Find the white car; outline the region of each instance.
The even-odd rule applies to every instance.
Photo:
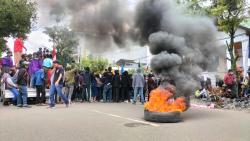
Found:
[[[4,83],[2,86],[1,84],[1,98],[0,98],[4,105],[5,103],[6,105],[6,101],[7,103],[10,99],[14,98],[14,96],[11,91],[5,89]],[[32,88],[28,88],[28,98],[35,98],[36,96],[36,89]],[[49,89],[46,89],[46,97],[49,97]]]

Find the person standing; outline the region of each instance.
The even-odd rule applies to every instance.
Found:
[[[9,51],[7,52],[7,56],[3,58],[2,59],[2,71],[5,72],[9,71],[13,66],[13,61],[11,57],[12,57],[12,53],[13,52]]]
[[[100,74],[96,74],[95,77],[95,79],[97,83],[97,95],[96,99],[98,102],[101,98],[102,97],[101,92],[102,86],[103,84],[100,78]]]
[[[153,74],[149,74],[148,77],[148,84],[147,82],[148,88],[148,102],[150,98],[150,95],[151,91],[155,89],[157,87],[157,83],[156,82],[153,78]]]
[[[65,94],[66,94],[68,98],[69,104],[71,104],[71,99],[74,89],[74,81],[75,83],[74,77],[76,70],[77,69],[73,69],[70,65],[69,67],[68,65],[67,70],[65,73],[65,85],[66,89],[65,92],[66,90]]]
[[[87,67],[86,66],[84,75],[86,87],[86,97],[88,102],[90,102],[91,96],[91,92],[90,94],[91,88],[91,74],[90,69],[91,68]]]
[[[136,99],[139,93],[141,99],[141,103],[144,104],[144,99],[143,90],[145,82],[144,77],[142,74],[140,69],[137,69],[137,73],[133,76],[133,80],[132,84],[134,91],[133,104],[136,104]]]
[[[121,100],[123,103],[125,99],[129,100],[127,101],[130,102],[129,87],[130,87],[129,80],[130,82],[129,78],[128,73],[126,70],[125,72],[123,72],[121,79]]]
[[[22,54],[21,56],[21,60],[19,61],[19,65],[17,66],[21,66],[22,62],[27,61],[27,55],[26,54]]]
[[[36,88],[36,104],[39,105],[45,104],[46,100],[45,95],[46,95],[45,88],[45,73],[44,69],[39,69],[41,70],[36,71],[34,75],[34,79],[33,83],[35,84],[33,84]]]
[[[94,73],[92,73],[91,78],[91,87],[92,101],[95,102],[96,102],[96,97],[98,96],[98,92],[97,83],[96,77]]]
[[[20,107],[30,108],[30,107],[27,103],[28,92],[27,91],[28,79],[29,75],[28,77],[28,70],[27,72],[29,62],[25,62],[27,61],[23,62],[21,67],[18,73],[17,80],[17,84],[19,88],[19,94],[17,100],[17,106]]]
[[[73,100],[77,102],[79,99],[80,101],[81,96],[81,92],[79,91],[80,89],[80,80],[79,82],[80,76],[79,71],[78,70],[74,72],[74,85],[73,96]]]
[[[115,70],[115,74],[113,78],[112,84],[113,92],[114,99],[112,100],[115,102],[119,102],[120,98],[120,82],[121,84],[120,79],[119,71],[117,70]]]
[[[53,62],[54,68],[54,72],[53,79],[49,94],[50,94],[50,101],[49,108],[54,108],[55,106],[55,101],[54,96],[56,92],[62,99],[66,105],[67,108],[69,106],[69,102],[66,96],[62,94],[63,82],[64,84],[63,80],[64,76],[64,70],[62,66],[60,65],[59,61],[55,61]]]
[[[17,67],[19,67],[20,64],[19,63],[22,58],[21,59],[22,52],[23,54],[23,49],[28,50],[24,47],[23,43],[23,39],[19,34],[19,36],[14,42],[14,62]]]
[[[105,71],[102,77],[103,85],[104,83],[103,94],[103,102],[107,102],[107,98],[109,102],[112,102],[112,85],[113,73],[111,72],[112,70],[111,66],[110,68],[109,66],[108,71]]]
[[[39,54],[35,53],[33,55],[33,59],[32,59],[30,64],[29,67],[29,74],[31,77],[31,81],[30,79],[31,83],[30,83],[32,87],[36,87],[32,84],[36,84],[33,82],[35,78],[35,75],[36,71],[40,70],[42,67],[41,61],[39,60],[38,55]]]
[[[53,64],[52,55],[51,54],[47,54],[45,57],[45,60],[44,58],[42,65],[43,63],[43,67],[46,67],[48,69],[52,68]]]

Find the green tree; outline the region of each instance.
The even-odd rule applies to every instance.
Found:
[[[66,67],[67,63],[73,63],[74,61],[74,55],[77,54],[77,48],[79,44],[79,39],[77,38],[77,34],[74,33],[76,32],[71,31],[67,28],[65,27],[61,27],[55,26],[51,28],[45,28],[44,34],[45,32],[50,38],[49,42],[50,41],[52,42],[54,47],[56,48],[57,52],[56,56],[59,61],[61,62],[64,67]]]
[[[213,16],[216,17],[216,23],[220,31],[223,31],[228,34],[230,38],[230,42],[228,43],[227,41],[227,49],[230,55],[230,58],[226,58],[230,60],[231,64],[231,69],[233,69],[236,73],[236,67],[237,67],[236,63],[240,56],[235,52],[235,50],[234,46],[235,42],[234,40],[236,32],[239,27],[241,22],[246,18],[245,15],[246,10],[245,8],[245,4],[246,4],[245,0],[214,0],[212,6],[207,8],[208,13]]]
[[[176,0],[177,4],[183,5],[183,6],[187,7],[187,11],[185,11],[189,14],[205,14],[206,12],[204,8],[202,6],[202,2],[206,0]]]
[[[237,61],[240,56],[235,52],[234,43],[235,45],[234,37],[235,39],[235,34],[240,25],[244,20],[246,18],[245,15],[247,11],[246,7],[245,9],[246,1],[244,0],[211,0],[211,4],[207,6],[206,7],[203,3],[204,1],[206,2],[207,0],[188,0],[191,3],[189,8],[193,10],[197,10],[203,9],[200,11],[205,11],[206,13],[207,14],[215,18],[215,21],[219,31],[222,31],[229,35],[230,39],[230,43],[226,42],[227,46],[227,49],[231,57],[226,59],[230,60],[231,65],[231,69],[235,71],[236,73]]]
[[[0,0],[0,56],[2,55],[2,51],[4,51],[6,47],[5,45],[6,41],[4,38],[9,36],[16,37],[19,35],[23,36],[31,31],[31,29],[36,22],[37,17],[36,14],[36,3],[32,1],[26,0]]]
[[[106,68],[108,67],[108,60],[103,58],[95,58],[91,56],[84,58],[81,60],[80,66],[83,68],[89,67],[92,72],[97,73],[102,73],[105,69]]]

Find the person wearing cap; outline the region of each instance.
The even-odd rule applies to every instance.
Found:
[[[27,93],[28,77],[29,77],[28,74],[27,68],[28,69],[29,62],[25,61],[21,64],[21,67],[18,73],[17,80],[17,84],[19,88],[19,92],[20,92],[17,98],[17,106],[20,107],[30,108],[30,107],[27,103],[28,91]]]
[[[2,64],[3,72],[6,70],[11,70],[9,69],[13,67],[12,53],[13,52],[9,51],[7,52],[7,56],[3,58],[2,59]]]
[[[21,66],[21,64],[25,61],[27,61],[27,55],[26,54],[22,54],[21,56],[21,60],[19,61],[19,65],[17,66]]]
[[[47,54],[45,57],[45,59],[43,61],[43,67],[47,67],[45,68],[49,69],[53,67],[53,63],[52,56],[51,54]]]
[[[69,106],[69,102],[66,96],[62,94],[62,90],[64,81],[64,70],[62,66],[61,66],[59,61],[54,61],[53,63],[54,69],[54,73],[52,83],[49,94],[50,94],[50,102],[49,106],[50,108],[54,108],[55,106],[55,100],[54,98],[55,92],[60,96],[66,105],[67,108]]]

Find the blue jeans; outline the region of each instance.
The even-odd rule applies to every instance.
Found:
[[[27,106],[27,94],[28,96],[27,90],[27,86],[20,86],[19,89],[19,94],[17,98],[17,106],[22,106],[20,105]]]
[[[11,91],[14,96],[14,98],[12,100],[13,102],[16,101],[19,94],[18,90],[15,88],[10,88],[9,90]]]
[[[249,95],[250,88],[246,88],[244,91],[244,95],[245,97]]]
[[[71,99],[74,89],[74,85],[72,84],[68,84],[70,85],[66,85],[66,89],[65,93],[69,101],[71,101]]]
[[[107,97],[110,103],[112,99],[112,85],[104,85],[103,94],[103,102],[106,102],[107,101]]]
[[[55,106],[55,102],[54,95],[56,91],[57,93],[60,97],[61,97],[65,104],[68,104],[69,102],[66,96],[62,94],[62,91],[63,85],[54,86],[56,85],[54,84],[52,84],[49,92],[50,96],[49,95],[50,101],[50,107],[54,107]]]
[[[141,103],[144,103],[144,98],[143,91],[143,87],[135,87],[134,90],[134,94],[133,101],[135,104],[137,96],[140,95],[141,99]]]
[[[30,85],[31,87],[35,87],[35,74],[32,74],[30,80]]]

